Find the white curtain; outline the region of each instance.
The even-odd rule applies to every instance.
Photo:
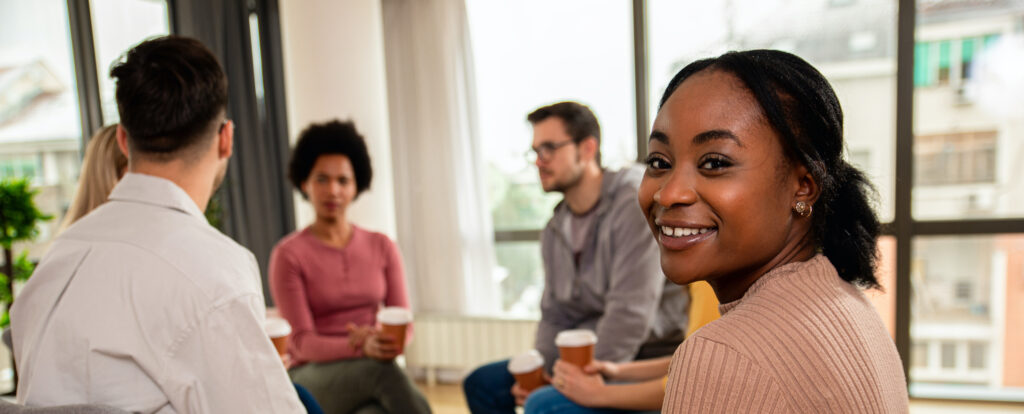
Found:
[[[473,65],[465,3],[461,0],[383,0],[382,7],[395,188],[398,241],[404,257],[410,288],[418,311],[482,314],[495,313],[500,309],[499,290],[493,276],[495,260],[492,227],[485,186],[486,172],[477,132]]]

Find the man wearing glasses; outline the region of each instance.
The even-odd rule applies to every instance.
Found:
[[[689,297],[684,289],[669,282],[661,271],[658,249],[636,200],[637,189],[643,174],[642,169],[630,168],[614,171],[603,169],[600,160],[600,129],[597,119],[587,106],[574,102],[562,102],[536,109],[526,117],[534,131],[532,149],[526,155],[537,166],[542,188],[547,192],[561,192],[565,197],[556,207],[541,236],[545,281],[535,347],[543,355],[548,375],[558,355],[554,337],[562,330],[591,329],[598,335],[594,357],[599,360],[621,362],[671,355],[682,340],[687,321],[686,313]],[[527,393],[520,389],[506,369],[507,360],[479,367],[464,382],[467,403],[473,413],[510,413],[525,400]],[[558,392],[544,386],[533,393]]]

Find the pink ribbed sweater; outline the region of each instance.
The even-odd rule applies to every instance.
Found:
[[[720,306],[723,317],[699,330],[679,347],[672,360],[663,408],[664,413],[806,412],[811,413],[902,413],[908,412],[908,395],[899,355],[879,316],[860,290],[840,278],[826,257],[819,255],[806,262],[791,263],[773,270],[756,281],[741,299]]]

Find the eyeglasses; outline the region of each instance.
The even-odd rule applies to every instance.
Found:
[[[531,163],[535,163],[539,159],[543,161],[548,161],[556,151],[564,146],[576,143],[571,140],[558,143],[547,142],[543,143],[536,147],[533,147],[524,154],[527,161]]]

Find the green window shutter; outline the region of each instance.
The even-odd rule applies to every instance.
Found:
[[[975,38],[967,38],[962,41],[961,50],[961,56],[962,62],[969,62],[973,60],[975,51],[976,43],[977,43]]]
[[[939,41],[939,68],[950,68],[950,60],[951,48],[950,41]]]
[[[915,44],[914,53],[914,86],[929,86],[928,71],[929,43],[919,42]]]
[[[1000,38],[1000,34],[991,34],[984,37],[984,44],[983,49],[986,49],[990,47]]]

